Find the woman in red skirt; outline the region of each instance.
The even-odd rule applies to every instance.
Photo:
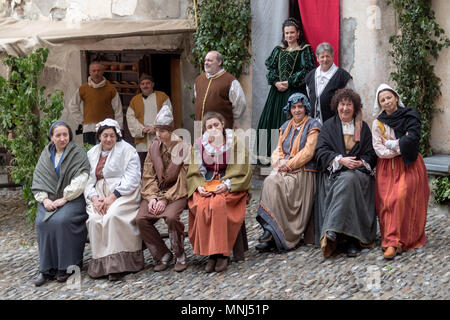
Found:
[[[415,110],[404,106],[397,92],[386,84],[381,84],[377,91],[374,112],[375,119],[372,126],[372,137],[374,149],[378,156],[375,185],[375,198],[385,259],[392,259],[397,253],[422,246],[426,244],[425,229],[428,202],[430,191],[428,184],[427,174],[423,159],[419,152],[419,142],[421,134],[421,126],[420,117]]]

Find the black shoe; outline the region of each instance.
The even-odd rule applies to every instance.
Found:
[[[33,284],[37,287],[41,286],[50,280],[49,279],[45,274],[44,274],[40,272],[38,276],[34,281],[33,279]]]
[[[257,240],[261,243],[267,242],[273,239],[271,232],[266,229],[264,229],[264,231],[263,235]]]
[[[346,252],[348,257],[356,257],[358,255],[358,251],[356,246],[353,242],[349,242],[347,245],[347,249]]]
[[[274,248],[274,244],[273,241],[266,241],[268,242],[263,242],[259,244],[255,247],[256,250],[260,252],[270,252]]]
[[[327,230],[326,235],[327,240],[334,242],[336,241],[337,237],[336,233],[333,231],[328,231]]]
[[[109,281],[117,281],[121,280],[124,275],[123,273],[110,273],[108,277]]]

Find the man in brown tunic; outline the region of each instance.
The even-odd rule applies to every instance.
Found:
[[[153,140],[144,163],[141,193],[143,199],[136,220],[140,234],[156,263],[154,271],[162,271],[168,268],[169,264],[175,255],[176,259],[174,270],[178,272],[184,271],[187,267],[186,258],[184,251],[184,225],[179,218],[187,204],[187,191],[186,176],[190,152],[190,146],[173,133],[174,127],[172,112],[168,106],[164,105],[158,113],[155,120],[156,139]],[[172,252],[167,247],[159,232],[154,225],[161,218],[165,219],[168,229]]]
[[[96,144],[96,135],[95,128],[96,124],[108,118],[114,118],[123,130],[123,114],[121,100],[115,88],[103,75],[103,66],[99,61],[94,61],[89,66],[89,73],[88,82],[85,83],[77,90],[68,107],[70,115],[74,122],[78,124],[82,124],[83,134],[83,143]]]
[[[246,102],[244,93],[240,84],[235,77],[223,69],[223,57],[218,51],[211,51],[206,54],[204,65],[205,72],[198,76],[195,81],[194,92],[196,98],[195,107],[195,121],[202,121],[204,114],[211,111],[217,112],[221,114],[225,117],[225,128],[233,129],[239,125],[236,122],[242,115],[246,107]]]

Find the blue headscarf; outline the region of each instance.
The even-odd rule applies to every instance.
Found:
[[[57,124],[61,124],[62,123],[67,125],[64,121],[58,120],[60,121],[55,121],[50,127],[48,133],[48,137],[51,138],[51,134],[52,130]]]
[[[308,115],[310,115],[311,111],[310,104],[308,99],[304,94],[300,93],[293,93],[288,99],[287,105],[283,107],[283,111],[288,115],[290,111],[290,107],[294,104],[301,102],[305,108],[307,116]]]

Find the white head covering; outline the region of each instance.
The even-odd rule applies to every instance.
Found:
[[[155,118],[154,125],[157,126],[162,126],[166,127],[166,126],[174,128],[173,127],[173,122],[174,120],[172,112],[169,106],[165,105],[164,104],[158,113]]]
[[[106,118],[106,119],[98,123],[97,122],[95,129],[97,133],[101,126],[107,126],[114,127],[117,134],[121,137],[123,137],[122,136],[119,124],[116,120],[110,118]]]
[[[398,106],[404,108],[405,108],[405,106],[401,100],[400,96],[399,95],[396,90],[395,90],[388,85],[383,83],[378,88],[375,97],[375,99],[372,116],[377,117],[383,111],[379,104],[378,99],[379,93],[384,90],[388,89],[392,91],[397,95],[398,99]]]

